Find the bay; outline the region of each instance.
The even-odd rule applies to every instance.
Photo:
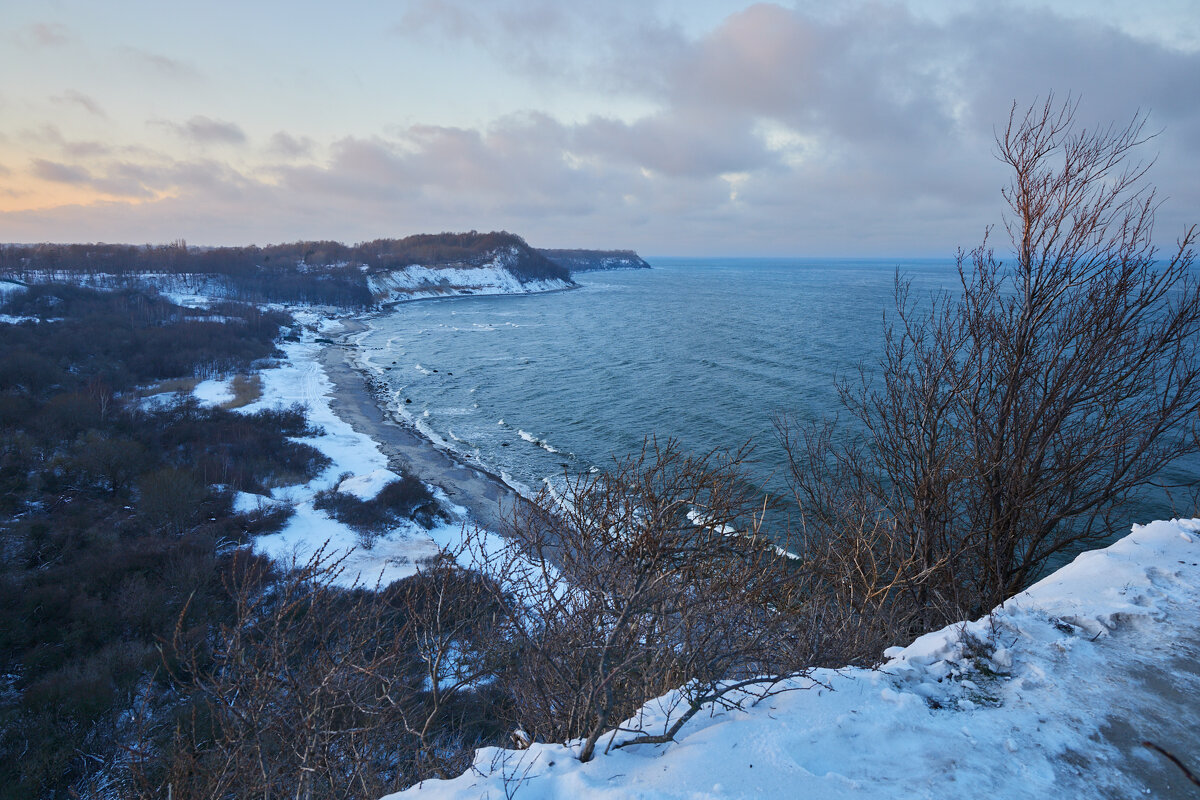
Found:
[[[704,259],[657,258],[652,269],[577,274],[581,289],[545,295],[459,298],[403,304],[371,321],[371,330],[358,339],[363,361],[387,381],[392,409],[431,438],[492,469],[523,489],[535,491],[547,480],[599,468],[639,449],[645,437],[676,440],[693,453],[753,444],[752,478],[766,489],[781,490],[784,461],[772,420],[781,413],[803,421],[836,413],[835,376],[854,375],[859,363],[871,364],[882,344],[883,314],[891,306],[897,269],[912,281],[915,293],[952,287],[958,278],[951,260]]]

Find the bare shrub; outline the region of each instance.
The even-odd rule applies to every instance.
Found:
[[[359,535],[360,544],[366,549],[371,548],[377,535],[405,520],[411,519],[429,529],[446,517],[430,489],[416,477],[406,475],[385,485],[373,499],[364,500],[350,493],[331,489],[320,491],[314,499],[314,507],[325,511],[339,521],[353,528]]]
[[[499,616],[491,657],[499,660],[496,679],[511,704],[511,725],[541,740],[583,739],[578,758],[589,761],[602,734],[629,718],[646,702],[677,689],[676,707],[660,730],[650,730],[637,720],[622,744],[669,741],[685,722],[707,705],[738,705],[754,695],[774,691],[783,677],[796,674],[815,660],[818,640],[785,560],[759,533],[758,499],[740,475],[741,455],[683,456],[676,444],[650,441],[641,452],[607,472],[573,479],[561,502],[546,494],[516,509],[508,539],[501,545],[477,535],[467,541],[475,566],[489,576]]]
[[[958,258],[960,292],[913,300],[906,282],[897,277],[896,313],[888,322],[878,376],[840,385],[841,402],[862,429],[861,436],[821,427],[780,430],[792,458],[791,479],[813,557],[820,563],[854,567],[842,577],[846,603],[876,597],[889,614],[919,630],[984,612],[1035,580],[1052,557],[1109,534],[1116,514],[1173,460],[1196,451],[1200,400],[1200,286],[1193,272],[1193,227],[1163,261],[1150,240],[1157,201],[1144,179],[1148,165],[1132,160],[1135,149],[1147,140],[1140,115],[1124,128],[1081,129],[1075,122],[1076,103],[1049,100],[1020,114],[1015,106],[997,142],[999,159],[1013,169],[1005,228],[1015,255],[1011,263],[998,260],[986,243]],[[848,549],[888,563],[881,572],[844,561]]]
[[[238,551],[224,581],[233,609],[232,619],[218,626],[182,614],[164,652],[164,664],[181,699],[172,721],[152,709],[142,709],[140,736],[130,751],[129,780],[135,794],[142,797],[201,798],[232,796],[344,797],[375,798],[435,775],[445,777],[467,768],[474,746],[499,743],[503,731],[488,722],[486,683],[471,640],[488,635],[490,593],[482,591],[479,577],[440,560],[423,575],[375,591],[336,588],[342,564],[321,552],[282,575],[265,559]]]
[[[140,502],[139,507],[152,523],[166,528],[172,532],[179,533],[186,529],[197,517],[197,508],[208,493],[208,487],[196,478],[192,471],[171,467],[162,467],[141,477],[139,484]]]

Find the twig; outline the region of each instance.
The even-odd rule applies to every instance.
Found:
[[[1175,764],[1194,785],[1200,786],[1200,779],[1187,768],[1180,759],[1160,746],[1150,741],[1142,741],[1142,746],[1155,751],[1159,753]]]

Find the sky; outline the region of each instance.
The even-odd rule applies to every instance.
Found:
[[[1166,248],[1200,217],[1200,5],[1193,0],[1047,0],[746,3],[729,0],[343,0],[336,4],[311,0],[109,0],[0,0],[0,242],[87,241],[236,245],[319,239],[353,242],[437,231],[509,230],[542,247],[633,248],[646,255],[839,256],[949,256],[978,244],[988,226],[1002,226],[1005,168],[995,158],[995,134],[1010,114],[1048,97],[1075,98],[1081,125],[1124,124],[1141,112],[1156,135],[1138,154],[1155,162],[1149,176],[1158,189],[1157,239]]]

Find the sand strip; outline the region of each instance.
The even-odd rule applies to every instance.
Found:
[[[349,338],[367,328],[363,322],[351,318],[343,320],[344,330],[336,337],[337,344],[323,346],[319,359],[336,390],[331,400],[332,410],[357,431],[372,438],[388,458],[390,470],[412,475],[423,481],[443,488],[452,502],[467,509],[472,521],[493,532],[504,533],[506,520],[511,520],[514,504],[521,501],[520,497],[497,476],[479,467],[464,463],[453,454],[441,449],[417,431],[398,422],[377,403],[353,357],[355,348]]]

